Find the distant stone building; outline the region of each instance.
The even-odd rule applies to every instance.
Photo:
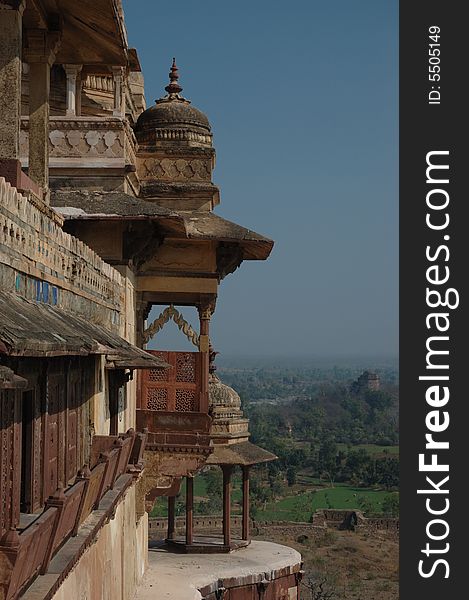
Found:
[[[206,116],[181,95],[177,65],[173,60],[165,96],[146,110],[142,75],[136,50],[128,47],[120,0],[95,0],[91,3],[68,0],[0,0],[0,599],[132,599],[148,567],[148,512],[158,496],[168,497],[168,545],[193,555],[194,581],[185,582],[200,598],[297,598],[301,558],[295,551],[274,545],[256,547],[249,533],[249,468],[276,457],[249,442],[248,423],[241,412],[239,397],[213,375],[209,329],[220,282],[247,260],[267,260],[274,242],[213,213],[221,194],[212,180],[215,158],[210,124]],[[220,465],[224,473],[223,534],[203,544],[193,528],[193,477],[206,464]],[[145,346],[172,319],[194,347],[194,352],[146,351]],[[231,472],[236,464],[243,470],[243,522],[241,539],[234,539],[230,529]],[[236,548],[236,561],[211,570],[197,589],[197,552],[229,552]],[[185,536],[174,536],[174,501],[184,477],[186,481]],[[165,548],[164,570],[178,580],[180,565]],[[194,306],[198,311],[198,324],[190,325],[176,307]],[[153,323],[148,322],[151,307],[160,305],[161,313]],[[152,593],[158,598],[159,572],[156,568]],[[183,600],[176,588],[168,598]]]
[[[352,383],[351,388],[351,392],[355,394],[359,394],[366,391],[378,391],[380,388],[380,380],[379,376],[375,373],[367,371],[364,371],[357,380]]]

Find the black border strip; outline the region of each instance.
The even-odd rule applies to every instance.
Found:
[[[414,1],[400,2],[400,366],[401,494],[400,537],[400,600],[458,598],[464,595],[467,554],[466,540],[467,524],[466,457],[469,438],[467,341],[468,328],[464,326],[467,292],[466,241],[469,237],[465,216],[468,199],[466,178],[468,153],[466,108],[464,112],[467,64],[468,26],[462,15],[464,2]],[[426,287],[444,295],[450,287],[457,291],[449,293],[450,304],[459,296],[459,307],[451,309],[440,306],[432,309],[427,302]],[[449,449],[426,449],[426,434],[438,425],[443,426],[448,417],[450,426],[438,433],[433,433],[433,439],[449,443]],[[419,470],[419,456],[423,452],[425,464],[431,463],[433,453],[439,465],[449,464],[449,472]],[[429,328],[425,319],[432,313],[448,314],[438,321],[441,327],[450,323],[447,332],[438,331],[435,317],[429,317]],[[444,223],[446,212],[450,220],[446,229],[431,229],[426,223],[427,212],[433,224]],[[449,166],[448,170],[432,169],[426,177],[427,157],[432,163]],[[444,203],[449,198],[448,206],[441,210],[429,208],[426,200],[430,191],[429,204]],[[441,93],[440,104],[428,104],[431,91]],[[416,493],[419,489],[436,491],[426,476],[433,480],[433,485],[449,493]],[[448,376],[449,380],[419,380],[419,376]],[[450,353],[428,355],[426,345]],[[439,28],[440,38],[430,39],[432,25]],[[429,283],[428,278],[443,279],[449,273],[447,283]],[[444,393],[444,387],[448,387],[449,401],[437,403]],[[430,515],[428,508],[443,511],[448,505],[448,510],[440,515]],[[428,397],[433,406],[427,400],[427,389],[432,386],[440,386]],[[428,80],[436,71],[441,76],[439,81]],[[430,60],[434,48],[439,48],[438,56]],[[438,295],[432,294],[429,301],[437,304]],[[418,571],[421,559],[421,571],[432,576],[423,577]],[[438,102],[438,94],[433,93],[431,101]],[[442,540],[430,540],[428,532],[437,537]],[[447,340],[429,338],[447,335]],[[431,551],[424,553],[427,542]],[[449,153],[427,155],[436,151]]]

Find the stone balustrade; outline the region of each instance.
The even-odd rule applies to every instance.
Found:
[[[126,120],[116,117],[109,116],[105,117],[75,116],[71,117],[51,116],[49,123],[49,168],[124,168],[129,165],[135,165],[137,143],[133,132]],[[28,162],[29,140],[29,121],[28,117],[22,117],[21,123],[20,146],[20,154],[23,167],[27,166]]]
[[[83,82],[83,89],[88,90],[108,93],[113,94],[114,90],[114,83],[112,75],[88,74],[85,78]]]
[[[32,299],[48,302],[77,310],[82,306],[83,312],[90,303],[106,306],[105,314],[110,315],[111,321],[110,325],[118,325],[120,312],[125,304],[124,292],[125,288],[124,280],[120,273],[104,261],[80,240],[64,232],[58,223],[32,203],[0,176],[0,267],[4,267],[0,273],[5,290],[16,291]],[[56,291],[48,295],[48,299],[36,297],[39,287],[30,284],[46,282]],[[76,301],[76,296],[82,297],[80,301]]]

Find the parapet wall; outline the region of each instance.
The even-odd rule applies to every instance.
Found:
[[[333,527],[341,529],[346,529],[375,532],[376,531],[386,531],[396,536],[399,535],[399,518],[375,517],[365,517],[360,510],[348,510],[320,509],[315,512],[311,523],[315,526],[324,527]]]
[[[315,539],[322,537],[328,529],[346,529],[374,533],[379,531],[396,538],[399,536],[399,518],[366,518],[361,511],[339,510],[318,510],[314,514],[311,522],[273,521],[275,522],[251,520],[251,529],[253,536],[272,535],[273,531],[279,538],[283,536],[297,536],[306,535]],[[223,527],[222,517],[217,515],[206,515],[194,518],[194,531],[205,534],[221,534]],[[167,518],[149,518],[149,538],[156,540],[165,538],[167,529]],[[242,517],[231,516],[231,528],[235,536],[241,533]],[[185,526],[185,517],[178,517],[175,522],[176,532],[183,534]],[[355,514],[355,519],[351,517]]]
[[[54,219],[53,211],[49,208],[41,210],[40,204],[35,205],[0,176],[0,287],[5,291],[17,292],[25,298],[59,306],[84,316],[89,320],[119,333],[122,309],[125,305],[125,280],[118,271],[104,261],[84,243],[63,231],[60,225],[60,218]]]

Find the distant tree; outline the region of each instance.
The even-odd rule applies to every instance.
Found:
[[[382,458],[375,461],[375,483],[383,485],[387,489],[397,488],[399,485],[399,460],[396,458]]]
[[[204,472],[203,476],[205,480],[206,487],[206,491],[209,498],[214,497],[220,496],[222,488],[222,483],[223,477],[221,469],[217,468],[211,468]]]
[[[390,407],[392,403],[392,396],[388,393],[381,390],[374,391],[368,390],[365,394],[364,398],[366,402],[370,407],[373,411],[382,410]]]
[[[373,513],[373,505],[371,501],[367,497],[363,496],[359,496],[358,501],[359,507],[366,517]]]
[[[287,468],[286,473],[287,482],[289,487],[293,486],[296,483],[297,479],[297,467],[293,465],[291,465]]]
[[[317,468],[320,476],[327,475],[332,487],[333,485],[338,468],[337,461],[337,446],[335,442],[332,438],[326,438],[321,443],[318,455],[318,463]]]
[[[399,496],[398,492],[393,494],[390,494],[385,497],[382,503],[382,512],[386,515],[391,517],[395,517],[399,516]]]

